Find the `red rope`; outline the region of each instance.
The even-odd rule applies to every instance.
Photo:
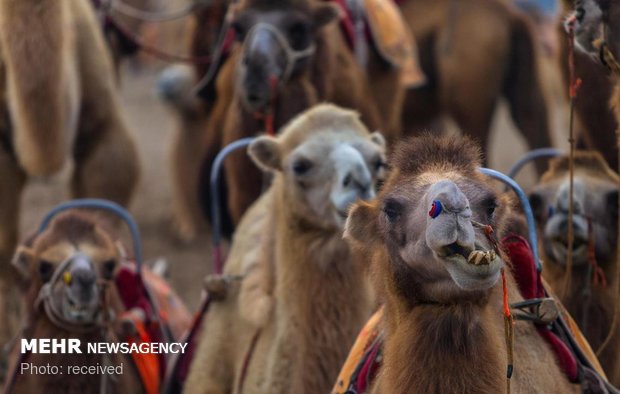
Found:
[[[274,116],[278,83],[278,79],[275,75],[271,75],[269,80],[270,90],[270,106],[265,113],[257,112],[255,114],[256,119],[262,119],[264,123],[264,130],[267,135],[271,136],[275,136]]]
[[[588,218],[588,263],[591,264],[593,271],[593,284],[596,286],[600,286],[604,289],[606,289],[608,284],[605,274],[601,267],[598,264],[596,259],[595,246],[594,231],[591,218]]]
[[[252,338],[251,342],[244,358],[242,366],[240,373],[238,384],[238,391],[239,393],[243,392],[243,387],[246,379],[247,373],[248,368],[258,341],[261,331],[260,327],[256,332]]]
[[[568,46],[568,56],[569,78],[569,98],[572,100],[576,98],[578,90],[581,85],[582,81],[581,79],[575,77],[574,49],[575,28],[576,18],[577,17],[573,16],[567,21],[567,37],[569,41]]]

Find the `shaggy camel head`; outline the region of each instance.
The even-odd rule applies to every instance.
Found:
[[[315,51],[318,32],[326,25],[338,19],[339,15],[338,7],[322,2],[249,0],[241,2],[232,9],[232,24],[238,40],[244,44],[237,74],[237,88],[243,105],[251,112],[263,112],[269,107],[279,86],[300,75],[306,70]]]
[[[374,197],[377,183],[385,174],[385,139],[378,133],[370,133],[360,121],[357,113],[330,105],[324,104],[302,113],[283,128],[281,135],[276,138],[264,136],[259,138],[250,145],[249,152],[253,159],[262,169],[276,172],[276,182],[282,182],[285,195],[284,202],[292,204],[288,208],[302,221],[321,228],[342,229],[349,207],[359,199],[370,199]]]
[[[495,211],[499,203],[498,194],[489,186],[489,182],[478,170],[481,161],[479,148],[466,137],[439,137],[426,135],[402,141],[398,146],[389,164],[393,170],[378,198],[368,203],[357,203],[351,211],[346,225],[345,236],[356,248],[372,256],[378,251],[387,256],[395,284],[402,295],[412,302],[450,303],[465,299],[477,299],[498,281],[503,262],[478,224],[495,226],[497,219]]]
[[[51,307],[62,321],[74,325],[90,325],[96,322],[102,310],[100,284],[113,278],[121,253],[114,241],[94,220],[83,213],[69,212],[57,216],[44,231],[26,244],[19,247],[13,259],[13,265],[28,285],[28,302],[35,300],[44,284],[49,283],[51,288],[50,296],[47,302],[52,303]]]
[[[600,51],[602,42],[605,42],[616,59],[620,59],[620,0],[577,0],[574,15],[576,19],[576,43],[579,48],[585,52],[590,54],[598,59],[601,55]]]
[[[588,264],[588,243],[591,236],[594,242],[596,257],[601,263],[613,260],[617,235],[618,199],[620,179],[608,166],[598,152],[577,152],[575,158],[575,168],[573,202],[573,228],[574,232],[573,251],[573,264],[576,266]],[[568,218],[570,187],[569,182],[569,160],[566,156],[551,161],[550,169],[543,175],[540,182],[530,194],[530,200],[539,228],[543,249],[547,259],[554,263],[564,265],[566,261],[568,238]],[[589,232],[589,221],[592,227]]]

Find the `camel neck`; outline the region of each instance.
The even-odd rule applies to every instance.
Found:
[[[502,392],[505,388],[506,360],[503,325],[501,310],[501,285],[494,288],[488,302],[484,303],[465,302],[448,304],[412,304],[390,298],[386,306],[386,335],[384,364],[380,384],[382,393],[414,392],[418,393],[441,392]]]
[[[280,183],[276,181],[275,186],[277,212],[275,225],[276,237],[275,257],[276,281],[275,295],[279,320],[286,321],[286,326],[281,328],[296,346],[297,359],[304,373],[299,379],[303,392],[312,393],[329,391],[352,343],[371,310],[370,295],[361,265],[354,264],[349,248],[338,231],[328,231],[306,225],[299,226],[299,220],[289,205],[281,204],[283,195],[278,187]]]

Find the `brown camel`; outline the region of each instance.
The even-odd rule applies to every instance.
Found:
[[[364,123],[373,129],[383,125],[362,70],[356,63],[336,23],[339,13],[335,5],[310,0],[269,2],[262,0],[241,1],[233,6],[230,20],[240,42],[229,58],[218,76],[217,100],[230,100],[221,119],[213,118],[213,124],[217,127],[209,127],[207,134],[214,143],[209,145],[202,177],[207,177],[215,154],[224,146],[235,140],[265,131],[266,127],[264,119],[257,118],[256,114],[273,115],[273,130],[277,130],[295,115],[324,100],[347,108],[355,108],[360,112]],[[263,185],[261,174],[243,152],[235,152],[225,164],[225,173],[228,209],[233,223],[238,223],[245,209],[256,199]],[[216,197],[203,190],[204,201]],[[204,178],[200,186],[209,184]]]
[[[575,158],[574,195],[573,208],[574,247],[570,286],[565,290],[569,193],[569,158],[563,157],[552,160],[549,169],[531,193],[530,198],[539,226],[541,257],[545,264],[543,276],[579,324],[589,343],[597,350],[610,332],[616,300],[616,286],[617,252],[616,248],[618,209],[618,193],[620,185],[620,177],[609,168],[600,154],[593,152],[577,152]],[[598,357],[612,384],[620,387],[620,326],[616,326],[612,339]]]
[[[503,233],[502,227],[510,209],[505,200],[500,199],[488,179],[477,171],[481,161],[479,148],[468,138],[424,135],[401,142],[390,159],[392,171],[378,198],[370,202],[358,202],[350,211],[344,234],[352,246],[368,259],[376,289],[385,304],[383,364],[371,393],[431,393],[472,392],[497,393],[506,391],[507,354],[504,331],[501,272],[505,265],[503,253],[496,251],[480,226],[491,225],[499,238]],[[531,324],[516,323],[514,327],[514,371],[511,381],[512,392],[568,393],[578,391],[578,387],[571,385],[559,367],[552,350]],[[509,302],[522,300],[510,270],[505,270]],[[437,213],[438,204],[442,209]]]
[[[80,0],[57,1],[49,0],[11,0],[0,2],[0,50],[1,54],[0,149],[0,281],[5,281],[9,272],[8,263],[16,243],[20,195],[28,178],[49,176],[56,173],[72,158],[74,163],[71,191],[73,196],[103,197],[126,205],[129,201],[139,173],[136,150],[121,111],[112,63],[95,16],[88,2]],[[3,284],[1,308],[6,306],[8,286]],[[8,339],[5,332],[10,325],[5,323],[0,331],[0,343]],[[0,312],[2,319],[6,317],[5,312]]]
[[[118,342],[123,325],[113,323],[106,327],[106,320],[113,315],[120,316],[124,309],[113,282],[115,271],[121,260],[122,254],[115,241],[106,230],[84,213],[68,212],[56,217],[47,229],[17,249],[13,263],[24,286],[26,314],[26,325],[18,337],[11,354],[10,371],[6,389],[11,388],[13,393],[56,392],[78,392],[85,393],[118,392],[136,393],[145,392],[139,375],[129,355],[119,354],[102,355],[87,353],[86,343],[105,342]],[[21,339],[29,340],[34,338],[79,339],[81,354],[39,353],[33,352],[20,356]],[[69,367],[76,366],[87,366],[108,365],[120,369],[109,375],[70,374]],[[59,367],[58,372],[35,373],[35,368],[45,368],[46,364]],[[22,371],[24,363],[30,365],[28,370]]]
[[[348,206],[356,200],[374,197],[376,182],[383,176],[385,142],[381,134],[368,132],[356,113],[329,105],[320,105],[294,118],[277,138],[262,136],[249,147],[250,155],[262,169],[275,173],[272,185],[247,212],[236,232],[224,276],[231,281],[225,298],[216,302],[210,310],[185,388],[187,393],[317,393],[328,392],[357,332],[371,311],[371,296],[364,278],[364,267],[355,260],[341,236]],[[242,365],[248,356],[247,371]]]
[[[401,9],[418,43],[421,65],[428,82],[421,87],[407,91],[403,112],[403,126],[406,133],[415,133],[421,130],[436,129],[440,115],[449,115],[464,132],[482,142],[485,150],[489,142],[490,126],[498,100],[502,97],[507,99],[514,122],[531,148],[551,146],[547,108],[544,89],[539,73],[539,49],[534,41],[527,20],[498,0],[433,0],[407,0],[402,3]],[[539,171],[544,169],[541,163]]]

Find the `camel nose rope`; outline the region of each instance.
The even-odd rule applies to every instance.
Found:
[[[312,56],[316,50],[316,45],[313,41],[306,49],[299,50],[293,49],[288,40],[280,30],[272,24],[264,22],[260,22],[255,25],[252,28],[248,33],[246,40],[248,40],[260,30],[265,30],[274,37],[280,48],[284,50],[286,57],[286,63],[284,71],[279,79],[279,83],[282,84],[286,83],[290,78],[294,70],[294,68],[298,62]]]
[[[105,320],[109,317],[112,311],[97,311],[98,321],[87,324],[73,324],[63,319],[62,315],[53,299],[53,291],[54,287],[61,278],[66,285],[70,285],[71,275],[68,270],[74,259],[73,255],[62,262],[56,269],[53,274],[51,279],[42,286],[35,301],[35,311],[42,307],[46,315],[53,324],[59,328],[71,332],[86,333],[91,332],[100,327]],[[100,292],[100,305],[105,309],[107,306],[106,298],[107,280],[99,280]],[[92,264],[89,260],[90,267],[94,270]]]

